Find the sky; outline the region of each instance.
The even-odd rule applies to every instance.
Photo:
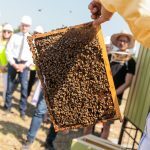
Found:
[[[92,1],[90,0],[0,0],[0,24],[5,23],[10,23],[15,29],[20,23],[21,17],[25,15],[27,15],[31,16],[33,23],[32,27],[31,28],[31,33],[37,25],[39,25],[43,26],[45,32],[49,31],[53,29],[61,28],[63,26],[71,26],[91,21],[90,15],[90,11],[88,9],[88,4]],[[102,25],[102,28],[104,36],[109,36],[113,34],[113,33],[117,33],[123,30],[125,30],[129,31],[128,25],[126,23],[120,16],[116,13],[110,21]]]

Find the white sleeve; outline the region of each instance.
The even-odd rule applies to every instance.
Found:
[[[15,61],[12,55],[13,45],[14,47],[14,35],[12,35],[12,36],[7,44],[6,51],[6,56],[8,61],[11,65],[15,64]]]
[[[142,45],[148,48],[149,47],[150,49],[150,0],[99,0],[108,11],[113,12],[118,12],[125,20],[128,24],[133,34],[135,39],[139,41]]]
[[[32,54],[30,50],[29,60],[25,63],[25,64],[28,68],[29,66],[34,64],[33,61]]]

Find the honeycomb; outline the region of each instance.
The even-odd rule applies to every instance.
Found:
[[[102,120],[115,119],[120,118],[120,114],[115,93],[113,97],[113,93],[115,92],[114,86],[112,80],[110,69],[107,57],[105,59],[102,52],[107,51],[102,48],[100,41],[98,37],[102,36],[99,29],[94,28],[91,23],[75,26],[62,29],[58,29],[44,34],[34,35],[28,38],[29,43],[31,50],[33,54],[34,61],[37,66],[38,70],[38,74],[41,81],[50,116],[56,130],[73,129],[73,128],[84,127],[95,124],[97,122]]]

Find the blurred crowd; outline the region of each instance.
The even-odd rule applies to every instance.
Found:
[[[43,98],[43,94],[41,89],[41,85],[39,79],[37,78],[36,67],[33,62],[32,55],[27,41],[27,37],[32,35],[29,32],[30,28],[32,24],[32,20],[30,16],[23,16],[20,21],[19,27],[19,31],[16,33],[14,33],[14,30],[11,24],[7,23],[1,26],[0,27],[0,72],[3,83],[3,92],[4,106],[3,108],[6,114],[11,113],[12,103],[12,95],[13,93],[16,89],[19,83],[21,85],[20,88],[20,104],[19,102],[20,117],[26,122],[27,100],[31,93],[33,86],[36,82],[35,89],[32,100],[32,104],[36,106],[37,106],[31,124],[29,131],[27,135],[27,141],[24,142],[23,145],[22,149],[29,149],[30,145],[32,144],[37,132],[47,113],[47,109],[45,101]],[[46,147],[49,149],[53,149],[53,147],[52,142],[56,135],[53,126],[51,126],[50,131],[50,135],[47,136],[47,143],[48,143]],[[38,24],[34,30],[33,34],[39,34],[44,33],[43,27],[39,25]]]

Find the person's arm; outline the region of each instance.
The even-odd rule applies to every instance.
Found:
[[[13,34],[9,41],[6,48],[6,54],[8,62],[12,65],[15,64],[15,60],[14,60],[11,52],[13,49],[14,41],[14,37]]]
[[[127,73],[125,79],[125,83],[118,87],[116,91],[118,96],[119,95],[121,94],[131,85],[133,77],[133,74],[129,73]]]
[[[17,72],[23,72],[23,71],[26,67],[30,67],[30,65],[33,65],[32,53],[31,52],[31,56],[30,56],[28,61],[24,64],[20,64],[19,63]]]
[[[33,63],[32,52],[30,50],[29,44],[28,46],[29,51],[28,56],[28,60],[25,64],[26,67],[29,67],[35,63]],[[27,36],[32,36],[30,34]]]
[[[93,0],[89,5],[88,7],[91,12],[92,16],[91,14],[91,18],[95,20],[93,23],[95,24],[93,25],[98,25],[105,22],[110,20],[113,14],[113,12],[109,11],[103,7],[103,6],[100,2],[99,0]]]
[[[30,67],[30,65],[33,65],[32,52],[30,57],[29,55],[29,60],[24,64],[18,64],[18,67],[17,72],[23,72],[23,71],[26,67]]]
[[[13,49],[14,41],[14,37],[13,34],[9,41],[6,48],[6,56],[9,63],[17,70],[18,69],[18,65],[16,64],[11,52]]]
[[[135,73],[136,67],[136,63],[134,59],[132,57],[127,63],[127,72],[125,78],[125,83],[123,84],[119,87],[118,87],[116,91],[117,91],[117,95],[120,95],[121,94],[131,85],[133,77]]]
[[[125,20],[128,24],[136,40],[138,40],[143,46],[148,47],[150,48],[150,41],[149,43],[150,35],[150,1],[148,0],[123,0],[125,1],[119,0],[94,0],[90,3],[89,8],[92,14],[92,18],[95,19],[94,24],[99,25],[104,22],[108,21],[111,17],[111,13],[118,12]],[[106,11],[101,11],[104,10]]]

